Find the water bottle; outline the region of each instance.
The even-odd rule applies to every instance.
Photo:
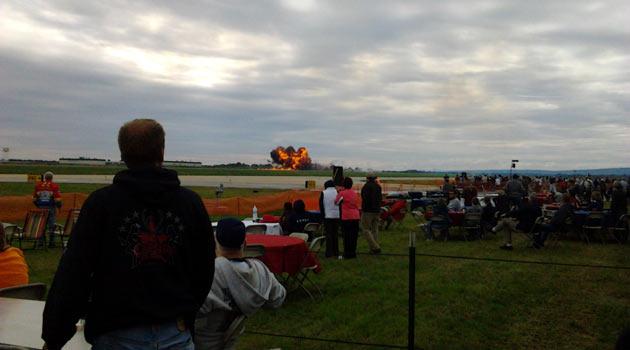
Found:
[[[252,218],[254,222],[258,221],[258,210],[256,206],[254,204],[252,214]]]

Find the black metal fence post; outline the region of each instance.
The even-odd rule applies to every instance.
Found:
[[[409,282],[408,288],[409,292],[408,319],[408,349],[413,350],[415,346],[415,274],[416,270],[415,266],[416,254],[416,239],[415,232],[411,232],[409,238]]]

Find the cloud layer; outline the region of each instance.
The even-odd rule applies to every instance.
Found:
[[[109,1],[102,4],[82,1],[11,1],[0,4],[0,125],[0,146],[11,146],[10,157],[56,159],[63,156],[91,156],[119,159],[114,137],[123,122],[135,117],[152,117],[162,122],[167,130],[167,158],[215,163],[237,161],[263,163],[276,145],[307,146],[314,162],[380,169],[474,169],[507,167],[510,159],[519,159],[525,168],[557,169],[628,166],[630,162],[630,27],[627,20],[630,4],[624,0],[601,2],[446,1],[422,3],[386,1],[212,1],[182,4],[169,1]]]

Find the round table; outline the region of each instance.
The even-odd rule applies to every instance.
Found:
[[[286,273],[292,275],[296,273],[304,266],[308,266],[319,265],[315,272],[319,272],[321,267],[317,258],[308,248],[305,241],[300,238],[285,236],[250,234],[246,236],[246,241],[247,245],[258,244],[265,246],[265,254],[261,259],[272,272],[278,274]]]

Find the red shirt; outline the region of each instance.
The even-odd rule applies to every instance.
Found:
[[[61,194],[59,189],[59,185],[51,181],[41,181],[36,184],[34,191],[33,196],[37,206],[54,206],[56,200],[60,200]]]
[[[337,194],[335,201],[336,204],[343,200],[340,205],[341,209],[341,220],[360,220],[359,202],[359,198],[357,194],[354,190],[350,189],[344,189]]]

